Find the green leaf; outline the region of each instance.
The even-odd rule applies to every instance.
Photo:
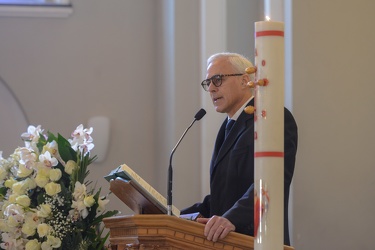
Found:
[[[48,142],[56,141],[57,142],[58,141],[56,137],[53,133],[49,132],[48,133]]]
[[[57,141],[59,153],[62,159],[66,162],[69,160],[77,161],[77,153],[72,149],[69,141],[59,134],[58,135]]]
[[[96,217],[91,223],[91,225],[95,225],[101,222],[104,218],[111,217],[119,213],[118,212],[117,210],[112,210],[114,211],[108,211],[104,213],[103,214]]]
[[[1,197],[5,197],[5,196],[7,192],[8,188],[4,187],[1,187],[0,190],[0,195]]]
[[[45,196],[45,190],[43,189],[41,189],[37,196],[37,205],[39,205],[43,203],[44,203],[45,199],[44,194]]]
[[[42,152],[44,145],[48,144],[47,143],[47,141],[44,135],[40,133],[39,132],[39,136],[40,136],[38,141],[36,145],[40,153],[41,152]]]

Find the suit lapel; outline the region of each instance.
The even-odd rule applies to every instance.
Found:
[[[241,135],[246,128],[246,124],[243,120],[242,122],[238,120],[233,126],[227,138],[222,144],[221,148],[219,149],[218,154],[216,158],[214,166],[217,166],[219,162],[223,159],[228,152],[233,146],[238,137]]]
[[[210,169],[212,174],[217,166],[225,156],[233,147],[238,138],[245,130],[248,126],[252,126],[254,121],[253,120],[253,114],[249,115],[243,111],[233,126],[226,140],[224,140],[225,129],[227,118],[223,123],[219,131],[215,145]],[[248,105],[253,105],[253,100],[251,100]]]
[[[219,130],[216,140],[211,161],[210,172],[212,174],[214,167],[214,163],[217,161],[218,155],[224,142],[225,136],[225,130],[227,119],[225,119]]]

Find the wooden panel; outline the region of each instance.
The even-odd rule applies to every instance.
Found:
[[[225,239],[214,242],[207,240],[204,234],[204,225],[196,222],[182,219],[174,216],[162,215],[131,215],[129,216],[120,216],[104,219],[105,226],[110,229],[110,236],[109,240],[113,250],[138,249],[142,249],[146,250],[151,249],[169,250],[188,249],[207,249],[246,250],[253,250],[254,238],[250,236],[232,232]],[[294,248],[285,245],[284,250],[293,250]]]

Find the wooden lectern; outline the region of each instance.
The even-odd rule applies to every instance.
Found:
[[[175,216],[163,215],[133,215],[131,216],[121,216],[106,218],[103,220],[106,227],[110,229],[110,237],[109,239],[112,250],[131,250],[135,249],[150,250],[152,249],[167,250],[220,249],[237,250],[253,250],[254,238],[243,234],[232,232],[222,240],[215,242],[207,240],[203,233],[204,231],[204,225],[197,222],[182,219]],[[292,250],[292,247],[284,246],[284,250]]]
[[[110,180],[110,190],[136,213],[149,213],[147,214],[140,214],[125,216],[117,216],[103,219],[106,228],[110,229],[110,236],[109,240],[112,250],[133,250],[137,249],[142,250],[156,249],[163,250],[176,250],[207,249],[249,250],[254,249],[254,238],[246,235],[233,232],[229,233],[224,239],[214,242],[207,240],[204,234],[204,225],[197,222],[179,218],[180,217],[165,215],[165,208],[155,205],[151,197],[144,196],[144,192],[134,183],[118,177]],[[284,246],[284,250],[293,250],[294,248],[288,246]]]

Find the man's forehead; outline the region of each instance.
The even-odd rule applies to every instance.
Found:
[[[218,59],[208,64],[207,69],[207,74],[209,74],[209,73],[213,75],[215,74],[219,74],[225,72],[222,70],[228,70],[226,69],[231,68],[231,66],[227,60]]]

